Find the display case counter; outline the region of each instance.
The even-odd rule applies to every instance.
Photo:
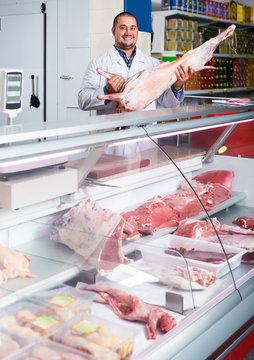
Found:
[[[87,118],[87,122],[53,123],[20,127],[21,132],[0,135],[0,191],[1,195],[0,224],[1,243],[0,265],[0,308],[4,309],[19,299],[31,299],[39,290],[51,288],[57,284],[67,283],[72,286],[104,286],[104,291],[89,287],[105,300],[93,303],[91,314],[134,330],[132,359],[206,359],[248,321],[248,326],[237,338],[237,343],[253,329],[253,237],[253,224],[247,229],[232,223],[237,217],[254,219],[254,196],[252,182],[254,174],[253,158],[241,157],[241,147],[237,157],[221,153],[225,141],[235,129],[253,121],[253,104],[220,104],[206,100],[200,105]],[[194,132],[222,126],[226,129],[209,150],[191,144]],[[236,343],[229,343],[216,357],[222,359]],[[195,224],[191,232],[181,230],[185,224]],[[181,242],[181,247],[173,246],[172,240]],[[151,314],[154,310],[157,317],[152,324]],[[239,243],[239,235],[243,236],[243,242]],[[163,315],[167,322],[163,329]],[[134,300],[131,306],[126,299]]]

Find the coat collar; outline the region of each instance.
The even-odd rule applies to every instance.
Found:
[[[110,56],[112,59],[113,60],[120,64],[123,64],[124,62],[124,61],[114,46],[113,46],[108,50],[110,55]],[[136,45],[136,54],[133,60],[133,62],[137,62],[146,63],[145,55],[143,53]]]

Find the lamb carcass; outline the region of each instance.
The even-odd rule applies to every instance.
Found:
[[[23,277],[32,277],[30,278],[36,277],[35,275],[31,274],[31,273],[28,268],[29,266],[30,260],[28,257],[13,249],[0,245],[0,284],[2,279],[2,281],[4,281],[10,278]]]
[[[173,84],[176,82],[177,78],[175,73],[178,66],[182,64],[185,68],[190,67],[194,73],[206,68],[215,68],[210,66],[204,66],[212,57],[213,53],[221,41],[232,35],[235,29],[235,25],[231,25],[223,32],[194,49],[189,51],[178,59],[172,62],[165,62],[153,68],[142,70],[130,78],[124,83],[122,92],[102,95],[98,95],[97,98],[101,100],[111,100],[119,102],[118,107],[118,112],[135,111],[140,111],[147,107],[150,103],[159,98],[162,93]],[[98,68],[97,72],[109,79],[114,75],[107,72],[102,69]]]
[[[167,313],[163,311],[159,308],[148,304],[136,296],[115,288],[108,284],[86,285],[79,282],[78,287],[80,289],[85,289],[99,293],[99,297],[97,297],[96,301],[103,303],[109,304],[116,315],[123,319],[131,321],[140,321],[146,323],[146,329],[147,339],[155,339],[157,335],[157,326],[159,325],[163,332],[167,332],[173,328],[176,324],[175,319]]]
[[[124,225],[124,221],[120,215],[108,209],[102,207],[97,203],[89,199],[86,201],[82,201],[74,206],[53,222],[54,228],[51,233],[51,240],[61,242],[79,254],[89,263],[95,266],[98,271],[109,271],[121,263],[127,263],[131,261],[122,255],[122,241]]]

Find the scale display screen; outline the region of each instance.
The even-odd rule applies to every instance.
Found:
[[[8,72],[6,75],[6,108],[9,109],[17,109],[21,107],[21,99],[22,79],[22,73],[16,72]]]

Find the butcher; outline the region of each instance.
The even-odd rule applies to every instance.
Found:
[[[117,112],[117,105],[116,101],[100,100],[96,97],[101,94],[116,93],[120,92],[125,80],[142,70],[158,66],[160,62],[158,59],[148,56],[141,51],[136,45],[138,37],[138,28],[135,16],[128,12],[121,12],[115,17],[113,22],[112,33],[114,37],[114,45],[105,53],[100,56],[95,57],[89,64],[87,68],[82,81],[81,88],[78,94],[78,103],[81,110],[96,110],[96,115],[112,114]],[[191,73],[191,68],[186,68],[181,64],[177,69],[176,74],[177,78],[176,82],[163,93],[159,98],[148,105],[144,110],[153,110],[160,106],[170,108],[176,107],[183,101],[184,97],[183,84],[188,80]],[[107,79],[96,71],[99,68],[114,74],[110,79]],[[131,150],[136,152],[136,149]]]
[[[131,13],[123,12],[116,16],[113,22],[112,33],[114,37],[114,44],[107,52],[100,56],[94,58],[90,63],[84,75],[81,87],[78,96],[78,101],[80,109],[85,110],[96,110],[97,115],[117,113],[116,102],[108,101],[98,100],[96,96],[105,93],[116,93],[120,92],[125,80],[126,79],[145,69],[158,66],[160,62],[158,59],[148,56],[141,51],[136,45],[138,37],[138,28],[136,18]],[[177,78],[176,82],[169,88],[155,101],[145,108],[147,110],[156,109],[158,104],[164,107],[177,107],[182,102],[184,97],[183,90],[183,83],[188,80],[191,73],[191,68],[185,69],[181,64],[176,71]],[[98,67],[113,74],[115,75],[108,80],[97,72]]]

